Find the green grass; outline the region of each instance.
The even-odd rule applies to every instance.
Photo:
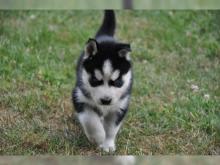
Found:
[[[220,79],[220,50],[219,11],[117,11],[118,24],[117,35],[121,40],[131,42],[133,51],[132,55],[134,70],[134,85],[130,109],[117,140],[117,154],[220,154],[220,89],[219,85]],[[88,38],[94,35],[101,22],[102,11],[0,11],[0,18],[0,127],[0,154],[10,155],[15,154],[25,154],[30,155],[47,153],[52,154],[71,155],[81,154],[85,155],[92,154],[103,154],[94,146],[89,143],[78,125],[71,117],[73,110],[71,99],[71,91],[75,83],[75,69],[77,60],[84,45]],[[198,90],[191,88],[198,85]]]

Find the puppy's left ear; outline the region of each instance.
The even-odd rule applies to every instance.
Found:
[[[98,44],[96,40],[95,39],[91,39],[91,37],[87,42],[87,43],[84,50],[86,57],[92,56],[96,54],[98,51]]]
[[[120,57],[127,57],[125,58],[129,57],[130,51],[131,53],[131,48],[130,44],[125,44],[123,43],[119,45],[118,53]]]

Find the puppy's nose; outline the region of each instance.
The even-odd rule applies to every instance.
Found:
[[[105,98],[101,98],[100,100],[103,105],[109,105],[111,103],[112,99],[108,97],[103,97]]]

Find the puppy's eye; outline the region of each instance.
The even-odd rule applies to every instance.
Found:
[[[103,81],[102,80],[98,80],[95,76],[92,76],[89,80],[89,82],[92,87],[96,87],[103,84]]]
[[[122,87],[123,83],[123,82],[122,78],[119,78],[114,81],[110,80],[109,83],[110,86],[118,87],[118,88]]]

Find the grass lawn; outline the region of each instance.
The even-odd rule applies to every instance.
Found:
[[[148,154],[220,154],[220,21],[220,11],[117,11],[118,26],[117,33],[118,38],[131,42],[133,51],[132,56],[135,76],[130,110],[125,120],[117,140],[117,149],[116,154],[133,154],[137,155]],[[71,116],[73,111],[71,100],[71,92],[75,82],[75,68],[77,60],[84,45],[88,38],[94,35],[101,22],[102,11],[0,11],[0,138],[0,154],[10,155],[15,154],[25,154],[30,155],[39,154],[84,155],[95,154],[99,155],[104,154],[89,143],[78,125]]]

